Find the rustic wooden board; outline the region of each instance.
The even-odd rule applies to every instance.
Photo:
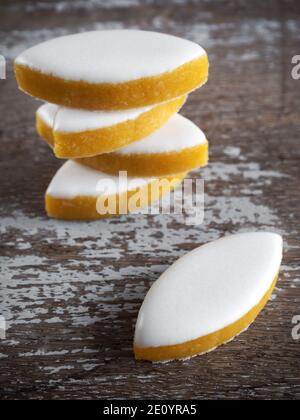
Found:
[[[299,137],[300,82],[291,79],[291,56],[300,53],[300,3],[296,1],[257,0],[207,1],[171,0],[51,1],[0,1],[0,51],[9,61],[8,79],[0,82],[0,198],[0,271],[1,275],[0,312],[8,322],[7,339],[0,341],[0,395],[2,399],[25,398],[46,399],[139,398],[233,398],[300,398],[300,342],[292,339],[292,318],[300,313],[300,232],[299,209],[300,152]],[[183,112],[205,130],[211,142],[211,162],[209,167],[195,175],[205,178],[206,198],[205,223],[201,226],[189,226],[176,216],[135,216],[93,223],[66,223],[48,220],[43,210],[43,195],[49,181],[60,164],[34,133],[34,113],[38,103],[17,90],[11,68],[11,60],[23,49],[40,41],[62,34],[97,28],[118,28],[135,27],[173,33],[201,43],[209,52],[211,63],[211,77],[208,85],[190,98]],[[279,283],[271,302],[249,331],[230,344],[208,355],[185,362],[162,365],[134,362],[132,344],[135,320],[141,303],[152,282],[176,259],[195,247],[225,234],[259,229],[281,232],[285,240],[285,256]]]

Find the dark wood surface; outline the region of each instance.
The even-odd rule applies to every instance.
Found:
[[[1,399],[28,398],[42,399],[139,398],[231,398],[295,399],[300,397],[300,342],[292,339],[292,318],[300,313],[300,223],[299,218],[300,194],[300,82],[291,78],[291,57],[300,53],[300,1],[255,0],[247,1],[132,0],[52,2],[48,1],[1,1],[0,5],[0,51],[8,60],[8,79],[0,82],[0,230],[1,234],[0,253],[0,312],[8,322],[7,339],[0,341],[0,395]],[[211,161],[209,167],[194,175],[205,178],[206,198],[205,223],[201,226],[188,226],[176,216],[133,216],[93,223],[65,223],[47,219],[43,207],[43,195],[51,178],[60,164],[35,134],[33,114],[39,103],[18,91],[11,69],[11,61],[20,51],[45,39],[81,30],[124,27],[150,29],[179,35],[200,43],[209,51],[212,77],[206,87],[191,96],[183,112],[205,130],[211,143]],[[132,351],[134,325],[139,308],[150,285],[176,259],[199,245],[229,233],[258,229],[276,231],[285,237],[285,254],[280,280],[270,303],[250,329],[233,342],[209,354],[189,361],[162,365],[135,362]]]

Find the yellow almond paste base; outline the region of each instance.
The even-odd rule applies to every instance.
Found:
[[[204,84],[208,78],[209,64],[207,55],[204,55],[199,58],[189,62],[172,71],[156,76],[127,82],[118,84],[95,84],[82,81],[73,81],[46,74],[23,65],[19,64],[14,65],[15,74],[19,86],[22,90],[31,95],[44,101],[67,107],[90,110],[118,110],[142,107],[167,101],[189,93]]]
[[[267,303],[276,285],[278,279],[278,275],[269,290],[260,302],[243,317],[234,323],[228,326],[223,329],[191,341],[176,345],[150,348],[140,348],[134,345],[134,352],[136,360],[142,360],[156,362],[164,362],[174,360],[178,360],[192,357],[200,354],[204,354],[230,341],[247,329],[263,309]]]
[[[47,142],[53,149],[54,147],[54,141],[52,128],[44,122],[45,121],[36,114],[36,128],[37,132],[41,138]]]
[[[116,175],[121,171],[127,171],[128,175],[135,177],[161,176],[191,171],[200,167],[206,166],[208,162],[208,143],[176,152],[156,154],[140,154],[124,155],[116,153],[105,154],[89,158],[78,159],[77,162],[89,167],[109,174]]]
[[[93,220],[102,219],[129,213],[128,207],[130,199],[131,199],[138,193],[140,198],[136,206],[135,211],[144,208],[158,200],[165,195],[169,193],[183,180],[186,175],[186,173],[164,178],[171,184],[171,188],[165,188],[163,181],[164,179],[153,180],[153,182],[134,191],[129,191],[111,198],[116,201],[116,214],[110,215],[101,215],[97,210],[98,197],[80,196],[70,199],[57,198],[47,194],[45,199],[46,205],[46,210],[49,217],[65,220],[69,220],[73,221],[80,220]],[[126,209],[125,207],[120,214],[119,207],[120,201],[127,203]],[[110,200],[108,196],[106,200]]]
[[[39,135],[53,147],[56,157],[64,159],[71,159],[94,156],[115,151],[144,138],[150,135],[164,125],[174,114],[178,112],[185,102],[187,96],[183,96],[174,100],[161,104],[140,116],[134,120],[130,120],[116,125],[95,130],[75,133],[54,132],[37,114],[36,119],[36,128]]]

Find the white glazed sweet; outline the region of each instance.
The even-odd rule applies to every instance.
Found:
[[[183,116],[176,114],[169,120],[167,124],[143,140],[136,142],[115,152],[122,155],[166,153],[178,151],[202,145],[207,142],[205,135],[195,124]],[[75,110],[50,104],[46,104],[37,109],[37,114],[50,128],[54,127],[54,132],[76,132],[87,131],[107,126],[111,126],[120,122],[136,118],[144,112],[146,112],[152,107],[146,107],[139,110],[133,110],[114,112],[92,112],[80,110]]]
[[[170,119],[168,123],[148,137],[138,142],[132,144],[115,152],[117,154],[125,155],[142,154],[159,154],[180,151],[186,149],[191,148],[205,144],[207,141],[203,132],[191,121],[177,113]]]
[[[74,133],[95,130],[116,125],[127,121],[134,120],[143,114],[158,106],[158,105],[139,108],[120,111],[90,111],[73,109],[50,104],[43,104],[37,111],[37,115],[50,127],[56,132]]]
[[[47,41],[31,48],[19,55],[16,60],[16,64],[23,65],[37,71],[67,80],[78,81],[85,81],[91,83],[106,83],[115,84],[160,75],[173,70],[185,64],[206,54],[202,47],[192,42],[174,36],[152,32],[133,30],[109,30],[107,31],[95,31],[66,36]]]
[[[247,233],[227,237],[201,247],[186,255],[169,268],[151,288],[146,297],[140,311],[137,322],[135,337],[135,346],[142,348],[168,346],[185,343],[218,331],[234,323],[243,317],[261,301],[269,290],[279,272],[282,259],[283,240],[279,235],[271,233]]]
[[[46,194],[54,198],[69,199],[75,198],[80,196],[89,197],[96,197],[100,194],[104,194],[108,196],[122,193],[123,192],[134,190],[147,184],[154,180],[151,178],[137,178],[127,177],[120,178],[116,176],[112,176],[95,170],[80,164],[74,161],[67,161],[58,171],[52,180],[49,186]]]

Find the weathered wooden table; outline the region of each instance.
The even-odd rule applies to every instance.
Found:
[[[129,0],[91,1],[2,1],[0,7],[0,53],[8,59],[8,79],[0,82],[0,190],[1,272],[0,314],[6,318],[8,328],[6,339],[0,341],[0,395],[2,399],[25,398],[70,398],[75,399],[114,398],[300,398],[300,342],[292,338],[293,317],[300,314],[300,223],[299,219],[300,197],[300,82],[291,78],[292,56],[300,53],[300,1],[253,0],[249,1]],[[11,67],[12,59],[22,50],[43,40],[64,34],[85,30],[123,27],[148,29],[175,34],[199,42],[208,50],[211,62],[211,76],[207,87],[191,96],[183,112],[205,130],[211,142],[211,161],[209,167],[195,175],[205,178],[206,198],[205,223],[201,226],[188,226],[175,216],[134,216],[92,223],[66,223],[47,219],[43,207],[43,196],[48,183],[60,164],[35,134],[33,113],[39,104],[17,90]],[[285,240],[285,256],[279,283],[272,300],[249,331],[231,343],[210,354],[189,361],[162,365],[134,362],[132,350],[134,324],[141,303],[152,282],[176,259],[197,246],[226,234],[257,229],[281,232]]]

